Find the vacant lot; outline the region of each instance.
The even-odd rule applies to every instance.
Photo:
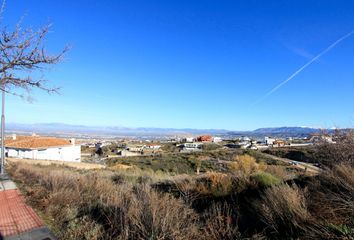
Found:
[[[38,212],[60,239],[236,239],[249,238],[258,239],[271,238],[275,239],[318,238],[353,238],[354,228],[354,201],[354,169],[346,165],[339,165],[312,178],[305,173],[280,165],[270,165],[251,156],[242,154],[233,156],[220,172],[216,170],[196,173],[191,165],[189,174],[149,169],[145,165],[141,169],[138,164],[127,167],[115,161],[106,169],[89,170],[61,165],[47,165],[29,164],[23,161],[14,161],[8,164],[8,172],[17,183],[29,202]],[[189,160],[182,157],[173,163],[185,161],[186,166],[190,166]],[[200,162],[209,160],[200,156]]]

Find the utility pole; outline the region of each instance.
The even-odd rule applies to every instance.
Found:
[[[4,137],[5,125],[5,84],[3,85],[2,94],[2,107],[1,124],[1,175],[5,174],[4,173],[5,155]]]

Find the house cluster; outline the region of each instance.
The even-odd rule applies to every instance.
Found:
[[[214,137],[210,135],[203,135],[196,137],[182,138],[180,141],[181,145],[178,146],[181,148],[181,152],[190,152],[201,151],[204,143],[218,143],[222,142],[222,138],[220,137]]]
[[[180,138],[179,141],[181,143],[185,143],[202,142],[210,142],[217,143],[222,142],[222,138],[220,137],[214,137],[210,135],[200,135],[202,136],[194,137],[190,137]]]
[[[331,143],[335,143],[335,141],[331,135],[327,134],[321,134],[317,133],[315,134],[311,134],[309,141],[313,143],[324,142]]]
[[[305,146],[312,145],[315,141],[316,138],[312,137],[311,139],[305,138],[295,138],[291,137],[283,138],[278,138],[267,136],[262,139],[252,139],[246,136],[242,136],[242,137],[237,138],[235,143],[230,143],[224,146],[231,148],[253,149],[255,150],[259,149],[263,149],[273,147],[288,147]],[[319,136],[317,137],[328,142],[334,142],[330,139],[332,138],[327,138],[326,136]]]
[[[223,141],[224,140],[220,137],[214,137],[210,135],[200,135],[202,136],[194,137],[176,137],[161,141],[163,143],[184,143],[201,142],[209,142],[218,143]]]
[[[287,141],[282,139],[278,139],[270,137],[265,137],[263,143],[268,146],[277,147],[283,147],[287,145],[289,145],[291,144]]]
[[[231,143],[226,145],[226,147],[232,148],[251,149],[255,150],[259,149],[263,149],[271,147],[280,147],[288,145],[288,142],[284,140],[270,137],[266,137],[262,140],[258,140],[252,139],[246,136],[242,136],[237,139],[236,138],[236,143]]]
[[[123,145],[119,146],[117,150],[117,154],[121,156],[137,156],[147,154],[154,154],[160,150],[161,146],[161,145],[153,143],[147,143],[149,144],[139,145]]]
[[[5,156],[8,157],[26,159],[31,159],[60,161],[81,162],[81,146],[75,142],[75,139],[66,140],[61,138],[47,137],[35,135],[29,136],[18,136],[14,133],[12,136],[5,139]]]

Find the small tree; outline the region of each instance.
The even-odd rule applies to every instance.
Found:
[[[53,55],[48,54],[45,47],[44,41],[49,31],[50,25],[47,25],[35,31],[31,28],[22,29],[20,20],[13,30],[9,30],[4,24],[2,20],[3,12],[5,3],[3,2],[0,14],[0,82],[1,84],[0,89],[8,93],[25,98],[24,92],[28,93],[33,89],[40,89],[49,93],[54,92],[58,92],[58,88],[48,86],[46,80],[41,78],[33,78],[32,73],[37,70],[43,70],[52,65],[56,64],[61,61],[64,55],[70,49],[66,46],[59,54]]]

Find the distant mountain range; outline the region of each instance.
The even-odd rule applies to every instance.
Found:
[[[304,137],[314,133],[319,133],[324,129],[305,127],[285,127],[265,128],[261,128],[251,131],[231,131],[223,129],[195,129],[187,128],[183,129],[169,128],[139,128],[117,127],[88,126],[80,125],[74,125],[58,123],[27,124],[8,123],[6,126],[6,133],[30,134],[33,133],[39,134],[56,135],[76,135],[99,136],[121,136],[142,137],[175,136],[198,135],[207,134],[234,137],[246,135],[252,137],[262,137],[266,136],[283,137]],[[327,132],[333,132],[333,129],[326,129]]]
[[[30,124],[7,123],[6,128],[6,132],[11,133],[15,132],[22,133],[53,134],[71,134],[69,135],[78,134],[85,135],[120,136],[164,136],[187,135],[210,134],[215,135],[224,134],[228,132],[228,130],[210,129],[193,129],[185,128],[187,129],[164,128],[135,128],[121,127],[111,126],[113,127],[94,126],[74,125],[58,123]]]
[[[246,135],[256,137],[263,137],[267,136],[280,137],[306,137],[311,134],[318,133],[325,131],[329,133],[331,133],[335,130],[331,129],[322,129],[318,128],[302,127],[275,127],[273,128],[260,128],[252,131],[244,132],[230,132],[227,134],[232,135]]]

